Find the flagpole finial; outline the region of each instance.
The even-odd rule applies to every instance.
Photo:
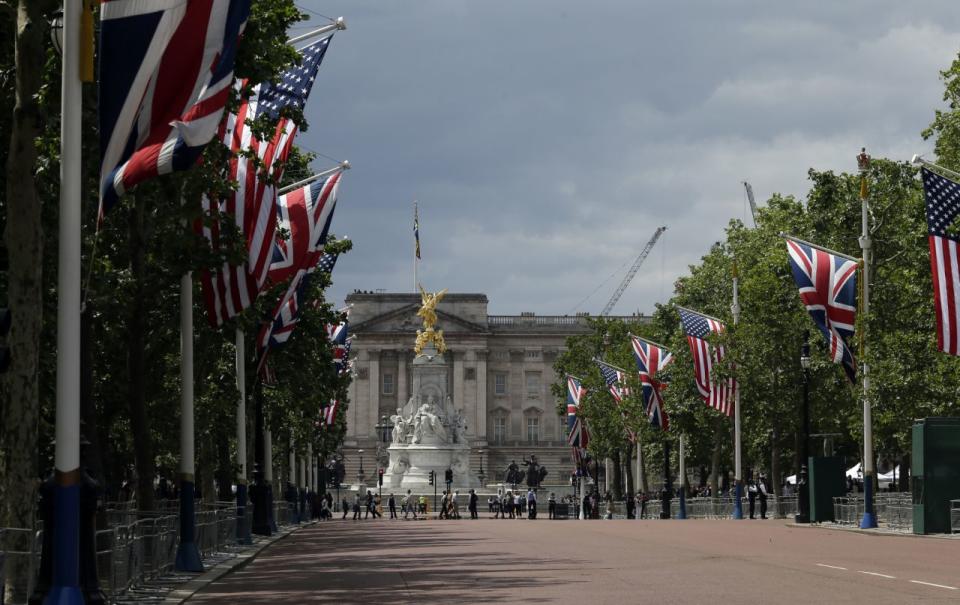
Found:
[[[336,29],[340,31],[346,30],[347,28],[345,20],[342,16],[338,17],[335,21]]]
[[[922,159],[920,155],[918,154],[914,154],[911,159],[910,162],[912,164],[920,164],[922,163]]]
[[[858,168],[860,172],[866,172],[870,167],[871,157],[866,152],[864,147],[861,148],[861,153],[857,156]]]
[[[344,170],[348,170],[352,168],[351,164],[348,160],[344,160],[340,162],[340,168]]]

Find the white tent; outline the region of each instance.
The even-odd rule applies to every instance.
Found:
[[[886,485],[901,477],[899,464],[895,469],[887,473],[878,474],[877,479],[879,484]],[[846,477],[853,479],[862,479],[861,470],[861,463],[858,463],[846,471]],[[789,475],[785,480],[787,484],[795,485],[797,481],[796,475]]]

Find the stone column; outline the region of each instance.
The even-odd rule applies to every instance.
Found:
[[[362,416],[358,433],[362,437],[369,437],[374,429],[374,425],[378,422],[379,412],[380,388],[380,355],[381,351],[378,349],[371,349],[367,351],[368,357],[368,366],[369,400],[367,409],[360,412]]]
[[[464,388],[464,352],[461,351],[457,352],[450,351],[450,354],[453,358],[453,404],[455,409],[464,407],[465,403]]]
[[[397,381],[397,399],[398,407],[403,407],[409,398],[407,391],[407,351],[402,349],[397,351],[398,360]]]
[[[476,417],[474,421],[475,432],[476,438],[483,439],[489,443],[491,440],[487,435],[487,414],[488,410],[487,393],[487,358],[488,352],[484,350],[482,351],[476,351],[477,366],[476,373],[477,402],[476,409]]]

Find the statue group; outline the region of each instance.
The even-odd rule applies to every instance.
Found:
[[[461,410],[457,409],[450,413],[446,413],[438,406],[434,395],[429,395],[425,401],[409,416],[404,416],[402,408],[397,408],[397,413],[390,418],[393,423],[392,442],[396,444],[448,443],[466,443],[465,435],[467,427],[465,418]]]
[[[523,464],[527,467],[526,470],[521,470],[514,460],[512,460],[505,473],[505,483],[515,485],[521,484],[525,481],[527,486],[531,488],[538,488],[548,473],[547,469],[538,463],[535,455],[531,455],[530,460],[524,459]]]

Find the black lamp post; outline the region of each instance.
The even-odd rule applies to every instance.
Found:
[[[664,437],[664,483],[661,495],[661,506],[660,519],[671,519],[671,514],[670,507],[672,495],[672,481],[670,475],[670,440]]]
[[[801,440],[801,467],[798,479],[798,513],[795,517],[795,523],[809,523],[809,497],[808,470],[810,425],[809,414],[809,374],[810,360],[809,331],[804,331],[804,341],[802,345],[800,361],[803,372],[803,405],[802,414],[803,432]]]

